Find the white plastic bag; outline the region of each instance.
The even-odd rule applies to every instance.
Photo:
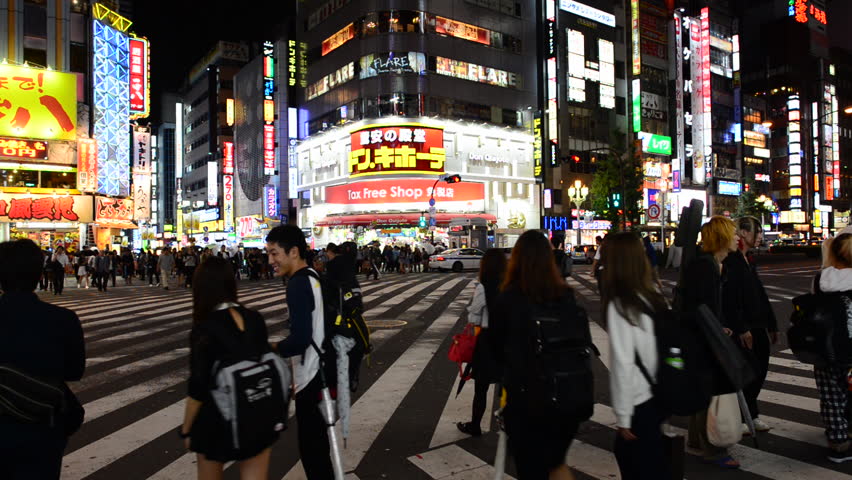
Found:
[[[713,445],[722,448],[726,448],[739,443],[742,437],[742,418],[736,393],[731,393],[713,397],[708,409],[706,429],[709,442]]]

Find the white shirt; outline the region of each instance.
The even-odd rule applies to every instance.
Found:
[[[304,389],[316,376],[319,371],[320,365],[320,360],[319,355],[313,346],[309,346],[306,350],[304,355],[292,357],[295,388],[297,393]],[[323,349],[323,342],[325,338],[324,325],[324,317],[323,300],[321,288],[319,281],[312,276],[308,276],[314,298],[314,309],[312,315],[312,337],[313,341],[319,348]],[[328,379],[330,382],[334,379]]]
[[[474,295],[470,305],[467,308],[469,313],[468,318],[468,322],[483,328],[488,328],[489,324],[489,320],[488,313],[485,290],[482,284],[477,282],[476,285]]]
[[[618,427],[630,428],[635,407],[651,399],[652,395],[651,386],[636,364],[637,352],[643,365],[650,375],[655,379],[658,368],[658,358],[657,345],[652,318],[645,314],[639,315],[638,325],[634,326],[618,312],[614,303],[610,303],[607,308],[607,323],[609,336],[611,365],[610,380],[610,388],[613,407]]]

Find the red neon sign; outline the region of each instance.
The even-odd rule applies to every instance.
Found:
[[[710,38],[709,15],[709,8],[705,7],[701,11],[701,63],[703,106],[704,113],[710,112],[712,107],[711,84],[710,57]]]
[[[234,174],[234,147],[233,142],[224,142],[223,147],[224,152],[223,167],[223,174]]]
[[[79,196],[42,196],[38,197],[20,197],[4,198],[0,198],[0,217],[8,217],[8,221],[30,221],[35,220],[58,221],[78,221],[81,217],[75,209],[75,198],[84,198]]]
[[[446,156],[443,141],[443,129],[419,124],[403,124],[401,125],[371,125],[350,133],[351,149],[348,163],[350,176],[376,175],[394,173],[443,173]]]

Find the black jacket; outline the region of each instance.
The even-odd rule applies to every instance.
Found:
[[[766,292],[754,266],[749,264],[740,252],[731,252],[723,262],[726,280],[723,286],[722,297],[723,324],[738,335],[754,329],[767,329],[771,331],[777,331],[777,321]]]
[[[73,311],[41,301],[35,293],[9,292],[0,297],[0,364],[6,364],[38,377],[66,381],[76,381],[81,379],[85,369],[85,344],[80,320]],[[10,422],[9,418],[0,416],[0,424]]]
[[[722,307],[722,286],[725,281],[724,272],[720,273],[718,264],[711,254],[699,254],[686,268],[681,287],[681,309],[686,313],[695,313],[699,306],[703,304],[707,306],[724,326]]]

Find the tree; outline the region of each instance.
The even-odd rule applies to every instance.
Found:
[[[771,213],[776,211],[774,204],[767,202],[762,202],[758,201],[758,197],[755,186],[753,182],[749,182],[747,189],[742,192],[738,199],[736,214],[737,218],[748,216],[754,217],[758,219],[769,217]]]
[[[601,216],[612,223],[612,231],[618,231],[625,222],[634,227],[639,224],[642,211],[641,205],[644,174],[641,165],[640,152],[635,151],[634,143],[629,143],[627,151],[623,147],[624,134],[617,130],[612,133],[610,144],[612,148],[603,153],[597,154],[596,169],[590,191],[590,196],[593,210]]]

